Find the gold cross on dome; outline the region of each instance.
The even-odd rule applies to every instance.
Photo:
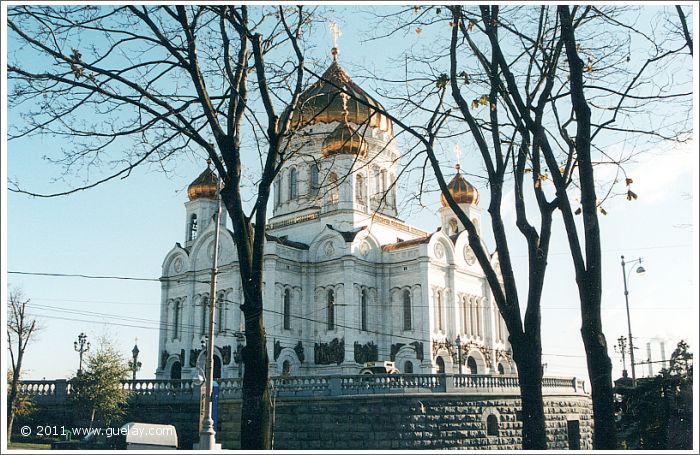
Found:
[[[331,21],[329,25],[329,30],[331,31],[332,37],[333,46],[331,52],[334,61],[337,60],[338,51],[337,44],[338,39],[342,34],[339,27],[335,21]]]
[[[337,47],[337,40],[342,34],[339,27],[335,21],[331,21],[329,25],[329,29],[330,29],[332,35],[333,45],[334,48]]]
[[[461,165],[460,164],[460,157],[462,152],[460,147],[459,144],[455,144],[453,148],[453,150],[456,156],[456,160],[457,164],[456,165],[457,170],[459,171]]]

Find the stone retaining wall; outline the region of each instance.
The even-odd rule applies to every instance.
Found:
[[[513,450],[521,448],[520,399],[511,397],[448,395],[425,394],[408,396],[351,396],[347,397],[279,398],[275,401],[274,449],[282,450],[317,449],[331,450],[434,449],[480,449]],[[578,421],[580,442],[580,449],[592,449],[592,411],[590,398],[586,396],[545,397],[545,407],[548,443],[550,449],[569,449],[568,421]],[[240,449],[240,400],[230,400],[220,403],[223,448]],[[487,419],[490,414],[495,415],[498,423],[497,435],[487,435]]]

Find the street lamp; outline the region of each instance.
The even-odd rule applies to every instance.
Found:
[[[628,295],[629,293],[627,284],[632,270],[631,268],[629,273],[626,273],[626,264],[632,265],[637,263],[641,264],[636,269],[637,274],[645,274],[645,269],[641,266],[642,258],[639,258],[633,261],[626,263],[623,255],[621,258],[621,263],[623,274],[624,291],[626,307],[629,339],[630,359],[632,374],[632,381],[633,387],[636,386],[636,378],[634,354],[634,348],[633,341],[630,318],[629,303]]]
[[[137,371],[139,371],[142,365],[142,363],[138,361],[139,350],[137,344],[137,340],[135,340],[135,345],[132,351],[132,361],[129,361],[129,367],[132,372],[132,380],[135,380]]]
[[[205,402],[204,411],[204,415],[199,435],[199,449],[204,450],[215,450],[215,433],[212,409],[214,353],[215,303],[216,305],[216,281],[218,262],[219,239],[221,208],[220,181],[217,177],[217,209],[214,217],[215,227],[213,261],[211,275],[211,285],[209,299],[209,321],[206,356],[205,383],[205,391],[204,398]]]
[[[461,377],[462,373],[462,353],[460,336],[458,335],[456,339],[456,343],[458,352],[458,372]]]
[[[83,358],[83,354],[90,350],[90,344],[87,340],[87,335],[82,331],[78,336],[78,340],[74,342],[74,347],[75,351],[79,353],[79,367],[78,374],[82,373]]]

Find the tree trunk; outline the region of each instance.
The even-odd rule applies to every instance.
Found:
[[[8,412],[7,436],[8,442],[11,441],[13,423],[16,412],[16,406],[22,362],[23,353],[20,349],[17,356],[17,362],[12,374],[12,384],[8,398],[7,404]],[[21,346],[21,339],[18,345]]]
[[[593,449],[605,449],[611,450],[617,448],[614,404],[613,395],[612,364],[607,352],[607,344],[602,329],[600,311],[591,310],[590,308],[600,307],[600,294],[584,296],[582,291],[581,300],[583,305],[581,334],[586,352],[592,398],[594,427],[593,438]]]
[[[566,49],[571,85],[571,103],[576,116],[576,139],[575,144],[577,155],[585,245],[585,265],[582,260],[575,263],[576,277],[580,297],[582,320],[582,338],[586,351],[593,402],[594,424],[594,449],[612,450],[617,449],[613,402],[612,366],[607,351],[607,344],[602,330],[601,313],[602,274],[600,239],[600,229],[597,216],[597,202],[593,164],[591,156],[591,112],[584,92],[583,63],[576,49],[577,44],[573,24],[573,18],[567,5],[559,5],[558,10],[562,25],[561,32]],[[567,213],[570,222],[564,222],[570,238],[569,242],[573,254],[575,250],[571,239],[576,237],[575,226],[570,220],[571,216]]]
[[[266,345],[266,339],[262,314],[262,298],[259,298],[258,302],[244,311],[246,344],[242,352],[244,367],[242,394],[241,423],[241,450],[270,450],[272,439],[272,417],[271,401],[268,384],[268,366],[269,360]]]
[[[528,337],[524,337],[517,344],[513,344],[513,355],[518,371],[518,376],[521,394],[522,412],[522,450],[547,450],[547,444],[544,409],[542,391],[542,383],[541,348]]]

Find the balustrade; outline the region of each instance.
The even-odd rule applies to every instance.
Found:
[[[486,393],[516,395],[520,393],[518,378],[514,375],[481,375],[409,374],[396,374],[394,375],[346,375],[278,377],[271,378],[272,393],[278,396],[322,396],[409,393]],[[121,386],[135,395],[137,399],[154,400],[199,400],[199,387],[195,385],[192,380],[124,380]],[[71,382],[65,380],[43,381],[22,381],[20,388],[22,394],[44,402],[65,400],[71,393]],[[584,381],[576,378],[547,377],[543,379],[543,393],[586,394]],[[220,399],[231,399],[240,398],[243,381],[239,378],[223,378],[218,380]]]

